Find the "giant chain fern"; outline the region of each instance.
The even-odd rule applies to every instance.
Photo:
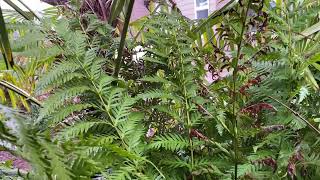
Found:
[[[61,52],[48,72],[41,77],[37,85],[37,92],[50,94],[32,120],[19,121],[21,127],[13,137],[5,128],[1,138],[17,145],[17,151],[32,164],[33,170],[24,177],[34,179],[89,179],[94,178],[115,179],[300,179],[304,176],[310,179],[317,179],[319,175],[319,140],[316,135],[319,121],[319,96],[317,84],[319,74],[317,67],[319,56],[317,52],[319,48],[316,42],[319,38],[317,32],[302,38],[301,34],[309,33],[308,26],[318,21],[319,2],[313,1],[277,1],[276,8],[262,1],[238,1],[238,3],[224,13],[223,20],[218,16],[213,17],[212,24],[222,20],[214,28],[216,35],[211,34],[210,26],[203,37],[207,44],[203,46],[190,37],[190,26],[199,24],[190,21],[175,11],[155,13],[143,19],[144,23],[140,32],[143,38],[137,43],[128,40],[125,45],[123,57],[118,57],[117,48],[119,44],[113,29],[99,21],[92,15],[84,15],[68,21],[62,17],[46,36],[59,47]],[[114,67],[115,59],[124,59],[117,79],[111,76]],[[133,57],[135,45],[140,45],[144,55],[139,59]],[[205,78],[207,71],[217,78],[210,84]],[[212,39],[205,39],[212,35]],[[148,131],[143,127],[149,127]]]
[[[146,39],[146,54],[143,58],[144,66],[148,69],[153,69],[153,72],[147,72],[140,80],[142,83],[149,84],[144,93],[140,93],[139,97],[146,102],[153,98],[154,102],[150,104],[151,111],[148,111],[151,118],[159,112],[163,114],[159,120],[161,124],[168,124],[169,128],[164,129],[156,123],[152,123],[161,133],[150,142],[150,148],[159,151],[172,152],[166,157],[162,156],[161,160],[153,159],[162,166],[170,178],[176,178],[180,179],[187,178],[199,178],[217,175],[221,176],[221,171],[211,163],[203,163],[208,161],[203,153],[203,148],[209,151],[210,156],[226,155],[221,151],[213,152],[219,148],[223,149],[222,145],[210,139],[205,135],[198,131],[207,120],[205,113],[199,111],[199,107],[207,106],[210,101],[204,99],[199,87],[203,80],[203,63],[200,58],[200,54],[192,49],[193,40],[188,37],[185,33],[188,29],[188,21],[181,16],[174,14],[160,14],[149,20],[147,24],[149,31],[143,34]],[[183,174],[173,173],[181,171],[186,172]],[[160,26],[159,22],[162,22]]]
[[[64,144],[65,148],[64,152],[66,157],[70,152],[70,159],[68,163],[71,167],[70,171],[73,172],[73,177],[90,176],[98,175],[107,177],[113,179],[124,179],[130,177],[137,177],[142,176],[144,170],[144,166],[148,161],[143,155],[144,150],[141,146],[141,138],[143,134],[143,128],[139,124],[143,117],[139,112],[133,113],[131,108],[136,101],[136,99],[129,96],[125,89],[112,85],[115,79],[104,72],[104,66],[109,60],[98,55],[100,50],[99,43],[95,38],[93,43],[85,33],[81,31],[72,31],[67,33],[63,32],[56,32],[64,43],[61,47],[65,53],[63,58],[53,66],[49,72],[42,78],[38,84],[38,93],[45,92],[52,89],[54,92],[43,104],[43,108],[40,109],[38,118],[35,123],[40,125],[44,131],[48,131],[55,134],[55,138]],[[62,128],[64,124],[68,124],[70,126]],[[78,145],[76,139],[82,139]],[[80,146],[74,150],[72,150],[74,146]],[[68,23],[63,22],[63,24],[68,26]],[[126,164],[124,167],[120,164]]]

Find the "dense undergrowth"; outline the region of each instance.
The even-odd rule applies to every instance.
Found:
[[[111,3],[107,14],[89,9],[79,3],[58,6],[59,14],[43,18],[39,22],[11,20],[7,25],[16,65],[9,70],[2,70],[0,98],[5,106],[1,106],[2,117],[0,138],[4,142],[3,149],[23,158],[33,167],[27,172],[20,172],[16,175],[28,179],[88,179],[99,177],[107,179],[320,179],[319,137],[320,133],[319,90],[320,71],[319,40],[319,16],[320,2],[316,0],[294,1],[259,1],[251,0],[229,3],[219,11],[213,13],[209,18],[195,22],[182,16],[174,3],[149,4],[152,14],[129,24],[131,1],[123,3]],[[15,85],[25,90],[18,95],[14,93]],[[17,128],[7,127],[8,121],[18,124]],[[12,166],[10,162],[3,166]]]

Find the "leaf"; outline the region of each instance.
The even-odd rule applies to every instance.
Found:
[[[0,49],[3,55],[6,65],[7,69],[9,69],[9,64],[11,68],[12,67],[14,66],[14,60],[13,62],[12,52],[8,36],[5,23],[3,16],[2,10],[0,6],[0,39],[1,44],[0,45]]]
[[[319,86],[317,82],[314,77],[314,76],[308,67],[305,69],[304,75],[306,79],[306,80],[310,85],[311,86],[316,90],[320,89],[319,88]]]
[[[320,32],[320,22],[317,23],[309,27],[301,32],[296,36],[295,37],[296,40],[300,40],[313,34],[318,32],[319,30]]]
[[[219,110],[217,113],[217,116],[216,117],[218,121],[216,127],[220,136],[224,135],[223,134],[224,129],[228,130],[229,132],[229,130],[226,125],[225,122],[226,118],[225,116],[225,112],[223,110]]]
[[[25,91],[18,87],[10,83],[3,80],[1,80],[0,83],[0,85],[5,87],[9,89],[13,92],[15,92],[15,93],[24,97],[28,100],[34,103],[39,106],[41,106],[41,104],[37,99],[33,97]]]
[[[320,128],[320,118],[315,118],[314,121],[315,122],[319,123],[318,128],[319,130]]]
[[[111,24],[115,19],[120,14],[124,7],[124,5],[126,1],[127,0],[113,0],[112,3],[111,10],[111,14],[109,18],[109,22],[107,23]]]
[[[188,147],[189,145],[189,144],[188,140],[179,135],[175,134],[167,134],[156,138],[150,145],[151,148],[158,149],[163,148],[167,150],[176,151],[184,149]]]
[[[302,86],[299,91],[299,98],[298,103],[300,103],[309,95],[309,91],[307,87],[306,86]]]
[[[60,132],[58,138],[61,139],[69,140],[73,138],[75,138],[79,136],[83,135],[89,131],[89,129],[104,125],[110,125],[106,122],[105,122],[93,121],[95,122],[90,121],[88,122],[83,122],[77,123],[73,126],[68,127],[62,130],[64,131]]]
[[[28,20],[32,20],[34,18],[32,17],[20,8],[14,3],[10,0],[3,0],[16,11],[26,19]]]
[[[125,41],[129,25],[134,4],[134,0],[130,0],[128,7],[126,12],[125,19],[121,35],[120,44],[118,50],[118,55],[116,61],[116,63],[113,75],[115,76],[113,77],[118,77],[122,63],[122,57],[125,45]]]

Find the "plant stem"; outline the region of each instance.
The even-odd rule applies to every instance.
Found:
[[[20,8],[14,3],[10,0],[4,0],[5,4],[6,3],[10,6],[22,16],[27,20],[32,21],[32,17]]]
[[[290,111],[297,117],[303,121],[313,130],[320,135],[320,130],[319,130],[311,124],[308,120],[303,117],[297,112],[292,109],[288,106],[282,102],[275,98],[270,96],[267,96],[271,99],[272,99],[280,104]]]
[[[36,19],[41,20],[39,16],[36,15],[34,11],[21,0],[18,0],[20,4],[21,3],[25,8],[27,8],[29,11]]]
[[[14,92],[24,97],[28,100],[41,107],[42,106],[40,102],[35,98],[33,97],[25,91],[18,87],[6,81],[2,80],[0,82],[0,86],[2,86],[9,89]]]
[[[243,18],[242,27],[240,35],[240,40],[237,46],[237,55],[232,64],[234,65],[233,78],[233,87],[232,98],[233,104],[232,108],[233,118],[233,126],[234,138],[233,142],[234,150],[234,156],[235,161],[234,168],[234,179],[237,179],[238,169],[238,138],[237,131],[238,126],[237,124],[236,105],[237,100],[236,89],[236,85],[238,70],[238,64],[241,53],[241,51],[243,40],[243,36],[245,31],[247,16],[249,8],[249,6],[251,2],[251,0],[249,0],[248,4],[247,5],[247,9],[243,11],[241,18]]]
[[[177,35],[175,31],[174,34],[175,40],[177,47],[177,51],[179,54],[179,58],[181,66],[182,78],[183,95],[184,99],[184,112],[187,119],[187,124],[188,128],[189,138],[191,162],[191,172],[192,180],[194,180],[194,175],[193,177],[192,173],[194,166],[194,153],[192,137],[190,136],[192,129],[192,124],[189,112],[189,104],[187,90],[185,84],[185,72],[183,59],[177,38]]]
[[[126,13],[124,25],[121,35],[120,46],[119,44],[118,55],[116,61],[115,69],[114,72],[113,76],[116,77],[118,77],[122,63],[122,57],[124,49],[126,36],[127,33],[130,20],[133,7],[135,0],[130,0],[128,8]]]

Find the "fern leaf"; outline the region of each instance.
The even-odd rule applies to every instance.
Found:
[[[83,62],[83,66],[86,68],[90,66],[90,64],[91,66],[93,62],[96,57],[97,52],[97,48],[92,48],[88,50],[85,54],[84,60]]]
[[[46,89],[48,86],[56,84],[55,83],[55,82],[62,78],[68,73],[72,73],[81,67],[79,65],[71,61],[63,61],[59,63],[58,63],[45,75],[41,78],[37,86],[37,91],[41,91]]]
[[[309,91],[308,87],[304,86],[302,86],[299,91],[299,98],[298,103],[300,103],[309,95]]]
[[[76,124],[76,125],[66,128],[61,132],[59,134],[59,138],[62,139],[69,140],[73,138],[77,137],[81,135],[83,135],[89,131],[89,129],[93,129],[99,126],[105,126],[103,125],[109,126],[110,124],[106,122],[102,122],[98,121],[92,122],[88,121],[90,122],[81,122]]]
[[[138,95],[139,98],[144,99],[152,99],[156,98],[165,99],[171,99],[177,101],[175,102],[179,102],[181,101],[180,97],[174,95],[169,93],[164,92],[160,90],[151,90],[142,94]]]
[[[50,160],[52,172],[51,173],[52,178],[63,179],[67,180],[71,180],[73,175],[69,168],[70,167],[66,164],[67,160],[62,158],[64,156],[60,153],[62,152],[57,151],[57,149],[55,145],[47,143],[43,143],[42,145],[44,146],[48,153],[47,156]]]
[[[90,104],[71,104],[64,107],[64,108],[57,112],[53,114],[52,115],[52,119],[48,122],[48,126],[53,125],[51,124],[56,124],[60,122],[70,115],[75,112],[78,112],[82,110],[93,106]]]
[[[119,106],[120,104],[121,97],[123,96],[123,92],[124,90],[120,88],[112,88],[109,92],[109,89],[105,87],[104,88],[104,93],[105,93],[104,95],[106,100],[108,111],[113,108]]]
[[[178,158],[177,156],[176,158],[168,160],[161,161],[162,163],[171,168],[184,168],[191,169],[191,165],[187,162]]]
[[[156,149],[164,148],[164,149],[172,151],[176,151],[184,149],[188,147],[189,145],[189,144],[188,140],[179,135],[175,134],[168,134],[156,138],[150,145],[151,148]]]
[[[130,113],[130,111],[132,107],[131,107],[135,102],[136,101],[132,98],[125,97],[125,99],[121,102],[120,106],[115,107],[112,109],[114,120],[117,124],[118,123],[126,119]]]
[[[69,88],[57,91],[57,92],[49,97],[43,105],[43,108],[40,109],[38,120],[40,120],[45,117],[48,116],[54,112],[59,108],[64,106],[65,105],[65,101],[70,99],[71,98],[82,94],[87,91],[90,91],[91,89],[90,87],[86,86],[75,86]]]
[[[103,74],[102,69],[102,65],[105,63],[105,59],[99,59],[95,61],[94,60],[90,68],[90,75],[93,80],[98,80],[101,76]]]
[[[106,95],[108,94],[112,86],[110,85],[113,80],[114,82],[114,78],[110,76],[105,75],[101,77],[100,78],[98,86],[99,91],[103,94]]]
[[[119,168],[121,169],[116,170],[113,172],[112,172],[111,176],[106,177],[107,179],[114,180],[123,180],[132,179],[131,175],[129,175],[135,171],[135,168],[130,166],[123,166],[121,167]]]

